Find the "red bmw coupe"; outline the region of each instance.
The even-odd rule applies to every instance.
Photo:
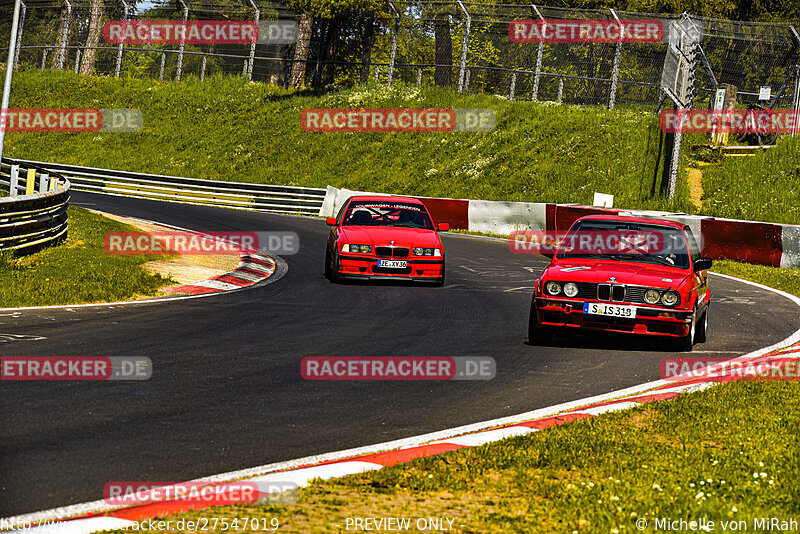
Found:
[[[327,242],[325,265],[325,273],[332,283],[344,278],[381,279],[409,279],[415,281],[431,281],[440,286],[444,284],[445,272],[445,250],[437,231],[449,231],[449,223],[440,223],[435,226],[426,206],[418,199],[390,196],[353,196],[344,204],[335,218],[328,218],[326,223],[332,227]]]
[[[529,341],[534,344],[550,344],[555,334],[595,331],[662,336],[673,339],[679,350],[690,351],[696,342],[706,342],[710,293],[706,270],[712,266],[712,260],[701,256],[698,244],[689,226],[676,222],[658,219],[596,215],[577,219],[563,238],[551,262],[535,282],[529,320]]]

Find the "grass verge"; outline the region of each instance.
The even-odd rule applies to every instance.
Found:
[[[670,530],[656,527],[656,519],[714,520],[717,531],[731,531],[724,523],[743,520],[751,532],[755,521],[764,517],[797,518],[800,506],[800,383],[746,382],[717,387],[664,402],[647,404],[625,412],[607,414],[549,430],[469,449],[464,449],[365,474],[314,483],[300,490],[298,504],[283,506],[239,506],[221,507],[172,516],[168,519],[233,518],[278,518],[281,532],[341,532],[353,518],[407,517],[415,524],[421,518],[453,518],[452,532],[581,532],[628,533],[641,532],[635,521],[647,521],[647,532]]]
[[[329,186],[410,195],[540,202],[592,203],[594,191],[614,194],[617,207],[679,211],[693,210],[685,181],[681,179],[675,200],[668,202],[651,193],[663,167],[664,146],[660,150],[658,119],[652,112],[513,101],[489,95],[460,94],[450,89],[396,84],[391,88],[374,83],[328,94],[288,90],[235,77],[208,77],[202,82],[191,76],[178,83],[144,79],[81,76],[70,72],[30,70],[15,74],[12,105],[17,108],[109,108],[128,107],[142,109],[145,127],[138,133],[8,133],[6,154],[13,157],[198,178],[320,187]],[[300,113],[304,108],[332,108],[491,108],[497,112],[497,128],[490,133],[307,133],[300,128]]]
[[[737,277],[752,281],[781,290],[788,293],[800,296],[800,269],[790,269],[748,264],[727,260],[715,260],[713,266],[712,271]]]
[[[800,224],[800,137],[790,137],[783,134],[775,148],[746,157],[728,157],[722,163],[706,167],[703,171],[703,213],[712,216],[793,224]]]
[[[579,532],[627,533],[689,530],[689,526],[675,527],[673,521],[703,521],[710,531],[765,531],[765,518],[800,522],[800,382],[737,382],[659,402],[473,448],[467,448],[368,473],[315,482],[300,490],[296,505],[260,505],[219,507],[161,518],[174,521],[207,518],[259,518],[262,525],[276,519],[280,532],[338,532],[355,529],[354,519],[408,518],[413,532],[429,518],[439,518],[452,532]],[[720,260],[713,270],[738,276],[800,295],[800,272]],[[155,534],[166,530],[149,530],[145,520],[141,530]],[[239,527],[238,532],[259,532]]]
[[[69,209],[69,234],[65,242],[58,246],[44,249],[37,253],[14,259],[9,252],[0,255],[0,307],[9,307],[70,304],[131,300],[139,296],[154,296],[158,289],[174,281],[146,271],[140,266],[144,263],[156,259],[164,259],[164,256],[127,256],[106,254],[103,245],[104,234],[114,231],[136,231],[132,226],[114,221],[72,205]]]

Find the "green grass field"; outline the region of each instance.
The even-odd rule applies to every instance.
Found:
[[[794,382],[739,382],[620,412],[612,413],[519,437],[422,459],[369,473],[316,482],[300,490],[297,504],[217,507],[169,517],[173,520],[207,518],[277,518],[282,533],[344,532],[348,518],[429,517],[454,519],[452,532],[623,533],[645,532],[664,532],[670,529],[657,527],[657,520],[713,520],[715,532],[733,532],[729,522],[743,522],[754,532],[754,521],[769,517],[800,520],[800,386]]]
[[[145,262],[157,259],[164,259],[164,256],[137,256],[109,255],[104,252],[103,237],[109,231],[134,231],[134,227],[111,220],[73,205],[69,210],[69,232],[67,240],[59,246],[47,248],[32,255],[15,258],[8,252],[0,254],[0,307],[51,305],[120,301],[142,296],[155,295],[158,289],[173,282],[159,275],[149,273],[140,266]]]
[[[676,200],[669,202],[650,196],[657,160],[659,134],[657,118],[650,112],[511,101],[488,95],[459,95],[450,89],[396,85],[392,88],[374,85],[324,94],[293,92],[235,77],[208,77],[203,83],[191,76],[181,83],[82,76],[67,72],[30,70],[16,73],[11,107],[131,107],[143,110],[145,126],[139,133],[8,133],[6,154],[12,157],[199,178],[323,187],[330,186],[402,194],[519,201],[591,203],[595,191],[616,195],[615,206],[691,211],[686,186],[681,182]],[[497,129],[490,133],[307,133],[300,128],[300,111],[316,107],[404,107],[491,108],[497,112]]]
[[[728,158],[720,164],[704,168],[703,185],[704,189],[703,204],[703,213],[712,216],[735,218],[792,224],[800,224],[800,136],[792,138],[785,135],[780,137],[776,148],[748,157]]]

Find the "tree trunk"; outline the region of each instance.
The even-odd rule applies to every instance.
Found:
[[[441,13],[436,16],[434,24],[435,36],[435,61],[436,65],[435,69],[434,80],[436,86],[451,86],[452,54],[452,44],[450,26],[449,14],[445,13]]]
[[[299,21],[298,41],[296,45],[290,81],[290,86],[294,88],[298,88],[305,85],[306,61],[308,59],[313,25],[313,17],[307,14],[302,14]]]
[[[341,20],[340,16],[336,16],[330,20],[328,30],[325,34],[325,43],[323,47],[325,54],[319,59],[324,62],[330,61],[332,62],[336,60],[339,42],[339,33],[341,26]],[[334,83],[336,70],[334,63],[323,63],[321,73],[321,87]]]
[[[81,58],[80,73],[82,74],[91,75],[95,73],[96,49],[94,48],[98,45],[102,32],[105,13],[103,0],[92,0],[89,29],[85,47]]]
[[[364,24],[362,44],[363,48],[362,55],[362,65],[360,75],[360,83],[363,84],[367,82],[370,74],[371,52],[374,44],[375,28],[375,22],[374,18],[370,16],[365,20]]]
[[[59,26],[57,34],[54,52],[51,59],[51,69],[58,69],[62,40],[66,33],[66,44],[69,45],[69,39],[71,32],[71,17],[66,5],[61,7],[59,18]],[[66,58],[67,52],[65,49],[64,56],[64,63],[66,63]]]

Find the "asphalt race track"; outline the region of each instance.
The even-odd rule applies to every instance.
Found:
[[[281,280],[253,289],[198,299],[129,306],[0,312],[0,355],[147,356],[153,361],[153,378],[144,382],[0,382],[0,517],[102,498],[103,486],[110,481],[176,481],[400,438],[514,414],[659,379],[659,360],[668,355],[662,342],[629,338],[557,338],[554,347],[534,347],[525,343],[532,282],[546,263],[545,257],[511,254],[505,242],[445,234],[447,278],[445,288],[381,283],[330,284],[322,275],[327,227],[323,220],[203,207],[74,192],[73,204],[200,230],[292,230],[300,235],[300,253],[285,258],[289,270]],[[800,327],[797,306],[782,296],[714,276],[708,343],[694,346],[697,355],[732,357],[778,342]],[[360,356],[492,356],[497,362],[497,376],[491,381],[419,382],[309,382],[300,378],[299,360],[311,355]],[[44,337],[39,340],[5,340],[3,334]]]

